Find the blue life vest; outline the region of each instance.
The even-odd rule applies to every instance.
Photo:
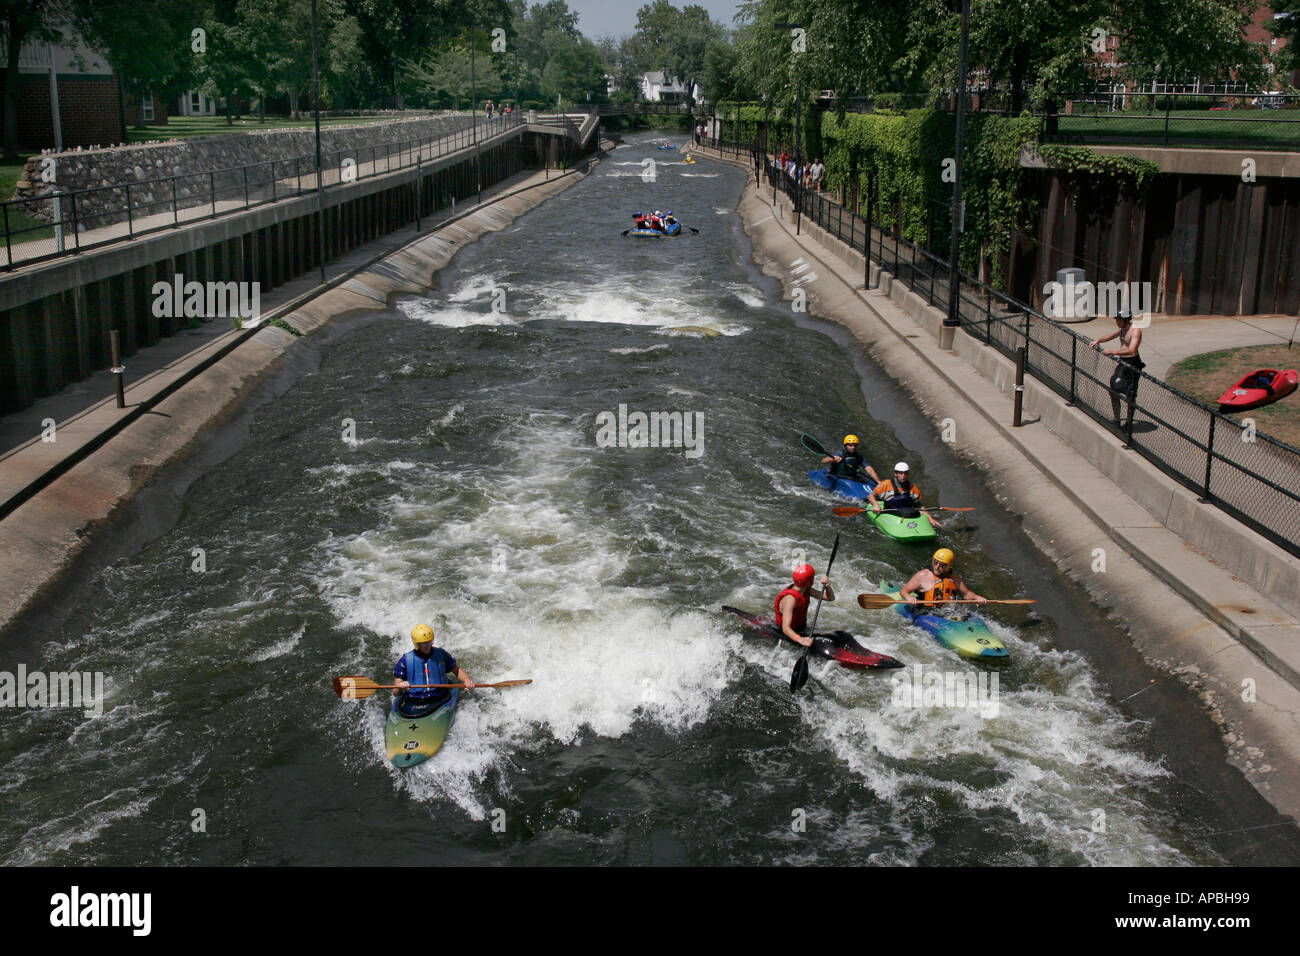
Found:
[[[414,650],[409,651],[399,659],[394,671],[395,677],[406,680],[412,684],[443,684],[453,682],[448,679],[448,673],[454,673],[457,668],[456,660],[442,648],[434,648],[427,658],[423,658]],[[401,693],[404,697],[413,700],[428,701],[449,696],[449,690],[444,688],[413,688]]]

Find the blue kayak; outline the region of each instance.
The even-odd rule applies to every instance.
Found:
[[[874,486],[862,482],[847,478],[831,476],[828,469],[820,469],[808,472],[809,478],[816,484],[831,491],[847,497],[866,501]]]

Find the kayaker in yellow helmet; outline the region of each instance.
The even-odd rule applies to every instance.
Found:
[[[832,476],[848,478],[861,481],[864,475],[870,478],[873,485],[880,483],[880,478],[873,468],[859,452],[860,440],[856,434],[847,434],[843,440],[843,452],[837,455],[829,455],[821,459],[822,463],[830,465],[828,472]]]
[[[887,510],[911,514],[921,505],[922,497],[921,491],[910,479],[910,468],[908,464],[900,461],[895,465],[892,478],[879,483],[868,496],[868,502],[875,511]],[[935,528],[942,528],[942,524],[927,511],[926,515]]]
[[[409,717],[418,717],[431,712],[450,696],[449,689],[422,687],[417,685],[464,683],[468,689],[476,684],[450,653],[443,649],[433,647],[434,631],[429,625],[421,623],[414,627],[411,634],[414,647],[400,658],[394,669],[395,681],[400,697],[398,712]]]
[[[954,552],[947,548],[939,548],[932,556],[930,567],[918,571],[900,588],[900,596],[913,606],[919,603],[939,605],[956,599],[971,600],[981,604],[986,603],[987,599],[973,592],[953,569],[955,558]]]

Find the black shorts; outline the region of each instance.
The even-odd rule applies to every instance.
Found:
[[[1109,385],[1109,390],[1119,395],[1125,396],[1130,400],[1135,398],[1141,375],[1141,367],[1120,361],[1118,368],[1112,376]]]

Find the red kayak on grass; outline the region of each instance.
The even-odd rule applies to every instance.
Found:
[[[1245,376],[1235,385],[1223,393],[1219,400],[1219,410],[1226,412],[1247,410],[1269,404],[1296,391],[1298,382],[1298,375],[1295,369],[1278,370],[1274,369],[1261,369],[1252,372]]]

